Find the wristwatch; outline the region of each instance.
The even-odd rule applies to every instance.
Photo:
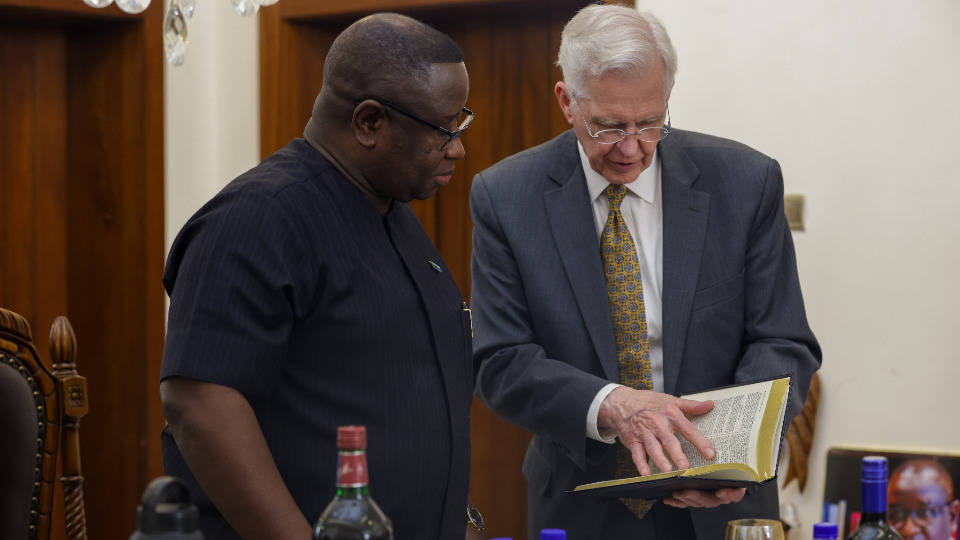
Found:
[[[471,504],[467,504],[467,514],[468,522],[471,524],[479,531],[484,529],[483,519],[479,511]]]

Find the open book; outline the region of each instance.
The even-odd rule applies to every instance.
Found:
[[[651,463],[652,475],[605,481],[577,486],[572,492],[653,500],[670,496],[673,492],[685,489],[716,490],[725,487],[744,487],[766,483],[776,477],[786,405],[790,387],[790,377],[776,379],[722,388],[680,397],[701,401],[714,400],[714,407],[710,412],[688,418],[714,446],[717,454],[714,460],[707,460],[681,435],[677,435],[684,453],[691,465],[687,469],[662,472]]]

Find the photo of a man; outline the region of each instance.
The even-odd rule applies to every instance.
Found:
[[[958,518],[960,514],[960,500],[954,499],[953,481],[949,472],[939,463],[931,459],[912,459],[902,463],[892,471],[888,485],[888,516],[891,523],[905,540],[917,539],[928,540],[947,540],[957,538]]]

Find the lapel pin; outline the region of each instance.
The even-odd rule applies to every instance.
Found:
[[[442,270],[440,266],[434,262],[432,261],[428,261],[432,268],[437,271],[437,272],[442,273]]]

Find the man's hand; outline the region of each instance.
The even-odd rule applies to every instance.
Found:
[[[599,429],[614,429],[621,443],[629,448],[640,475],[647,475],[652,472],[647,463],[648,456],[663,472],[674,470],[670,460],[680,469],[686,469],[690,464],[681,449],[680,443],[674,433],[681,433],[706,459],[712,459],[716,453],[712,445],[684,415],[700,415],[713,409],[713,401],[702,402],[678,398],[673,396],[646,390],[638,390],[627,387],[619,387],[611,392],[602,402],[598,414],[597,424]]]
[[[679,508],[701,507],[712,508],[724,504],[739,502],[745,495],[745,488],[724,488],[713,492],[709,491],[687,490],[673,493],[672,497],[663,498],[663,502],[668,505]]]
[[[248,539],[275,539],[296,540],[312,538],[312,528],[284,484],[264,438],[256,416],[245,397],[237,390],[215,384],[182,377],[171,377],[159,383],[163,410],[177,445],[195,477],[220,512],[241,537]]]

